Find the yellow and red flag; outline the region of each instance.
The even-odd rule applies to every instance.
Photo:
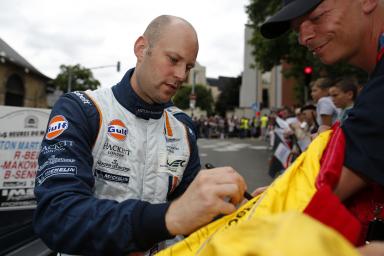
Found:
[[[314,253],[313,255],[324,255],[319,252],[330,248],[322,244],[325,236],[316,234],[326,234],[327,240],[334,242],[335,248],[342,248],[338,255],[352,255],[353,245],[358,245],[361,241],[362,226],[359,221],[340,201],[332,192],[339,178],[344,158],[344,136],[340,127],[336,126],[331,130],[321,133],[284,173],[273,182],[265,192],[244,204],[234,213],[223,217],[201,228],[183,240],[157,254],[161,256],[182,255],[212,255],[207,253],[217,247],[218,243],[229,250],[226,255],[240,255],[239,250],[251,244],[243,242],[243,237],[256,240],[260,239],[266,243],[272,243],[274,239],[263,239],[271,236],[270,232],[279,233],[277,227],[284,224],[290,218],[294,219],[297,226],[288,233],[288,229],[284,229],[288,248],[292,239],[298,239],[299,231],[306,227],[312,227],[314,231],[306,235],[313,236],[311,244],[318,242],[318,254]],[[256,225],[264,225],[269,222],[271,230],[254,228],[250,229]],[[225,237],[234,237],[236,235],[238,239],[229,240]],[[280,241],[280,246],[284,247],[284,243]],[[269,255],[267,254],[253,254],[257,255]],[[277,247],[272,244],[271,248]]]

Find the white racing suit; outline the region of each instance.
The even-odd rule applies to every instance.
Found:
[[[95,91],[70,93],[61,98],[53,108],[39,158],[39,168],[36,178],[35,193],[38,203],[34,219],[34,227],[36,232],[51,249],[62,253],[88,255],[125,255],[131,252],[144,251],[152,253],[160,249],[159,243],[173,237],[168,232],[165,225],[165,214],[169,206],[169,202],[182,194],[200,170],[200,166],[194,130],[191,119],[185,114],[170,104],[147,105],[133,91],[129,81],[133,70],[129,70],[120,83],[111,88],[103,88]]]

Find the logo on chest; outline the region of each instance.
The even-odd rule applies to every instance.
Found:
[[[182,160],[178,159],[179,160],[173,160],[171,161],[167,160],[167,166],[170,171],[175,172],[176,172],[176,170],[180,167],[185,167],[186,160]]]
[[[188,162],[186,156],[178,155],[166,154],[168,153],[161,152],[159,155],[159,171],[167,173],[173,176],[183,177],[182,176]]]
[[[126,139],[128,132],[128,130],[125,125],[122,121],[118,119],[113,119],[108,125],[107,130],[107,134],[111,137],[119,141],[123,141]]]
[[[120,158],[124,158],[125,156],[129,156],[131,152],[128,148],[125,148],[117,145],[111,144],[107,142],[105,142],[103,146],[103,151],[105,152],[109,155],[114,156]]]

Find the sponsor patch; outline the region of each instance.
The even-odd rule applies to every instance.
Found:
[[[77,167],[75,166],[57,166],[55,167],[49,168],[47,169],[41,174],[36,178],[37,184],[40,185],[48,178],[58,175],[73,175],[77,174]]]
[[[168,153],[172,153],[172,154],[176,152],[177,151],[179,151],[179,148],[176,146],[170,145],[165,146],[167,147],[167,149]]]
[[[97,167],[109,169],[125,172],[131,171],[130,170],[130,168],[126,167],[120,165],[116,159],[114,159],[111,163],[109,162],[104,162],[100,160],[97,161]]]
[[[96,169],[96,176],[102,179],[109,181],[115,182],[128,184],[129,182],[129,177],[125,176],[118,175],[105,172],[104,172],[100,170]]]
[[[86,98],[84,94],[78,91],[76,91],[72,93],[74,94],[84,103],[82,104],[86,104],[91,105],[92,104],[90,100]]]
[[[41,154],[47,154],[51,153],[64,151],[64,150],[73,146],[74,142],[72,141],[63,140],[63,141],[56,142],[55,144],[49,145],[42,145],[41,148]]]
[[[73,163],[77,160],[73,159],[65,158],[58,158],[54,155],[52,155],[41,165],[40,165],[38,170],[39,172],[45,168],[50,165],[53,165],[59,163],[63,164],[66,163]]]
[[[170,154],[166,154],[163,152],[164,153],[159,153],[159,170],[160,172],[164,172],[170,174],[174,176],[182,177],[182,175],[187,165],[187,157],[183,156],[178,156]]]
[[[114,119],[116,120],[112,120],[108,125],[108,132],[107,130],[108,135],[118,140],[119,141],[123,141],[126,139],[128,132],[128,130],[122,121],[118,119]]]
[[[167,136],[165,138],[167,143],[173,143],[178,142],[182,139],[178,138],[175,138]]]
[[[46,135],[46,139],[51,140],[58,137],[60,135],[68,128],[68,122],[64,116],[60,115],[55,115],[49,122],[48,127]]]
[[[168,169],[172,172],[177,172],[177,169],[180,168],[184,167],[185,168],[186,161],[184,159],[180,159],[172,160],[167,159],[167,165]]]
[[[124,158],[125,156],[129,156],[131,152],[129,149],[116,145],[105,142],[105,143],[103,146],[103,150],[106,150],[107,154],[113,156],[120,158]]]

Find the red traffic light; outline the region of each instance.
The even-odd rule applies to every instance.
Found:
[[[306,66],[304,69],[304,73],[310,75],[308,74],[312,74],[313,70],[314,69],[310,66]]]

